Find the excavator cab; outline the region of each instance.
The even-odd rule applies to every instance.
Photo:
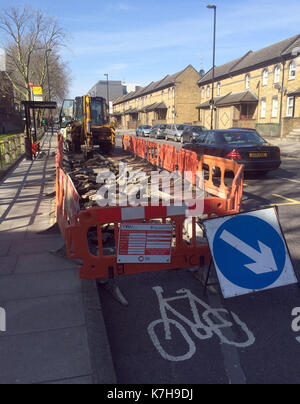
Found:
[[[76,97],[75,100],[64,100],[60,115],[60,126],[66,134],[67,142],[71,150],[77,153],[81,151],[81,147],[83,147],[85,156],[91,156],[95,147],[99,148],[102,153],[109,153],[114,149],[115,143],[115,131],[114,126],[109,123],[109,118],[108,107],[104,98],[100,97],[92,97],[88,95],[80,97]]]

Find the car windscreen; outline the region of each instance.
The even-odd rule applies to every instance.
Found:
[[[196,133],[200,133],[205,130],[206,130],[206,128],[202,126],[194,126],[192,127],[191,128],[192,132]]]
[[[203,143],[207,135],[207,133],[202,132],[198,137],[197,135],[196,142],[197,143]]]
[[[248,132],[244,131],[246,132],[227,132],[222,133],[226,143],[229,144],[237,144],[241,145],[254,144],[262,144],[266,143],[264,139],[260,137],[257,133],[253,132]]]
[[[177,129],[179,130],[183,130],[188,126],[184,125],[177,125]]]
[[[148,125],[146,125],[142,128],[147,129],[151,129],[152,127]]]

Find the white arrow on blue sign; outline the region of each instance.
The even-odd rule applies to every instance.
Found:
[[[221,218],[211,219],[204,222],[205,229],[212,254],[223,295],[226,298],[261,290],[273,288],[297,282],[288,251],[278,220],[277,214],[275,208],[270,208],[253,212],[249,212],[232,216]]]

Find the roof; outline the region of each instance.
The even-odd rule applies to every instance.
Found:
[[[192,65],[188,65],[186,68],[178,72],[171,75],[167,75],[163,78],[155,82],[151,82],[146,86],[134,92],[130,93],[123,97],[117,99],[113,101],[114,105],[120,104],[120,103],[134,99],[151,93],[155,91],[158,91],[171,86],[174,85],[178,77],[185,71],[189,68],[191,67],[192,68],[196,71]]]
[[[291,96],[300,96],[300,87],[294,90],[292,90],[286,95]]]
[[[229,105],[241,104],[246,103],[254,103],[258,102],[258,98],[252,91],[248,90],[248,91],[241,92],[237,92],[233,93],[231,92],[223,96],[215,97],[214,99],[214,103],[216,107],[219,107]],[[211,100],[209,100],[196,107],[199,109],[205,109],[210,107]]]
[[[283,58],[288,59],[293,57],[293,50],[298,47],[300,47],[300,33],[294,36],[254,52],[250,50],[243,56],[225,64],[215,67],[215,78],[216,80],[227,76],[237,74],[241,72],[254,69],[255,67],[267,65],[279,61]],[[211,82],[212,78],[212,68],[198,81],[199,86]]]

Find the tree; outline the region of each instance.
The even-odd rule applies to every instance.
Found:
[[[5,74],[7,79],[11,84],[13,88],[16,102],[23,100],[31,100],[31,90],[29,82],[33,81],[43,87],[45,96],[48,92],[47,62],[48,60],[51,91],[54,99],[63,99],[68,89],[69,82],[67,66],[62,61],[59,55],[60,48],[64,46],[66,37],[64,31],[58,24],[56,20],[28,7],[20,8],[11,7],[3,11],[2,15],[0,15],[0,30],[4,35],[4,48],[6,51],[6,70]],[[55,82],[53,77],[55,74]]]

